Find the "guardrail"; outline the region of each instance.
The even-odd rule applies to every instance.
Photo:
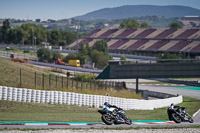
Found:
[[[37,56],[33,56],[29,54],[25,53],[17,53],[10,51],[1,51],[0,49],[0,56],[5,57],[11,57],[11,53],[15,58],[27,59],[32,60],[38,60]]]
[[[195,86],[199,87],[200,85],[200,81],[196,80],[197,81],[193,80],[175,80],[171,79],[168,81],[166,82],[178,84],[182,84],[190,86]]]
[[[181,103],[183,101],[183,97],[181,96],[173,97],[164,99],[152,100],[145,100],[131,99],[112,97],[108,96],[96,95],[92,95],[75,93],[71,92],[51,91],[36,90],[21,88],[17,88],[2,86],[0,86],[0,100],[16,101],[23,102],[32,102],[41,103],[60,104],[77,105],[81,106],[83,105],[93,107],[98,107],[103,106],[103,102],[108,102],[113,105],[115,105],[126,110],[134,109],[137,110],[151,110],[168,106],[172,103],[177,104]]]

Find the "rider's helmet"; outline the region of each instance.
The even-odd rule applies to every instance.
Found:
[[[105,102],[104,105],[107,106],[110,104],[107,102]]]
[[[174,108],[174,104],[172,103],[170,107],[173,109]]]

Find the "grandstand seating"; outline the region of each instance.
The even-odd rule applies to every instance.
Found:
[[[130,29],[126,30],[122,33],[115,38],[124,38],[131,34],[132,33],[136,31],[136,29]]]
[[[192,42],[189,41],[181,41],[179,42],[172,47],[168,49],[168,51],[173,52],[178,52],[184,47],[190,43]]]
[[[169,40],[162,40],[160,41],[159,41],[154,44],[150,47],[145,50],[147,51],[156,51],[157,50],[166,44],[170,42]]]
[[[127,48],[125,49],[130,50],[135,50],[146,43],[147,42],[149,41],[147,40],[139,40]]]
[[[190,50],[190,52],[199,53],[200,51],[200,42],[199,45]]]
[[[178,29],[168,29],[166,30],[155,37],[156,38],[165,38],[177,30]]]
[[[117,49],[122,45],[129,41],[130,40],[125,39],[127,40],[119,40],[115,43],[110,46],[109,49]]]
[[[91,32],[87,35],[84,37],[86,38],[91,36],[100,31],[102,29],[97,29]]]
[[[110,35],[117,31],[119,29],[113,29],[109,30],[99,36],[99,38],[106,38]]]
[[[164,52],[162,51],[177,52],[185,52],[183,51],[189,52],[200,53],[200,29],[126,29],[96,29],[84,37],[75,42],[70,45],[69,44],[69,48],[75,49],[80,48],[81,43],[82,44],[89,44],[89,46],[93,46],[96,41],[99,40],[103,40],[108,44],[108,48],[114,50],[116,49],[121,50],[142,51],[146,51],[150,52],[153,51],[157,51]]]
[[[187,38],[199,30],[200,29],[189,29],[187,30],[175,38],[180,39]]]
[[[153,32],[157,30],[155,29],[148,29],[144,31],[135,37],[136,38],[144,38]]]

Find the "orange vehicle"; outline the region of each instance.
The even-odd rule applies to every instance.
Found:
[[[62,61],[63,60],[59,58],[59,60],[58,58],[56,64],[63,65],[64,65],[66,64]]]
[[[11,61],[23,63],[27,63],[29,61],[26,59],[22,59],[16,58],[12,58]]]

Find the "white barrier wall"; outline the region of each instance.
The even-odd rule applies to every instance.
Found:
[[[70,92],[49,91],[34,90],[22,88],[16,88],[10,87],[0,86],[0,100],[18,101],[23,102],[34,102],[41,103],[62,104],[66,104],[71,105],[75,104],[80,106],[84,105],[93,107],[92,106],[96,107],[103,106],[104,102],[108,102],[113,105],[115,105],[126,110],[134,109],[137,110],[152,110],[156,108],[160,108],[168,106],[172,103],[177,104],[181,103],[183,100],[182,96],[179,96],[170,98],[154,100],[145,100],[131,99],[112,97],[108,96],[94,95],[82,94]]]

